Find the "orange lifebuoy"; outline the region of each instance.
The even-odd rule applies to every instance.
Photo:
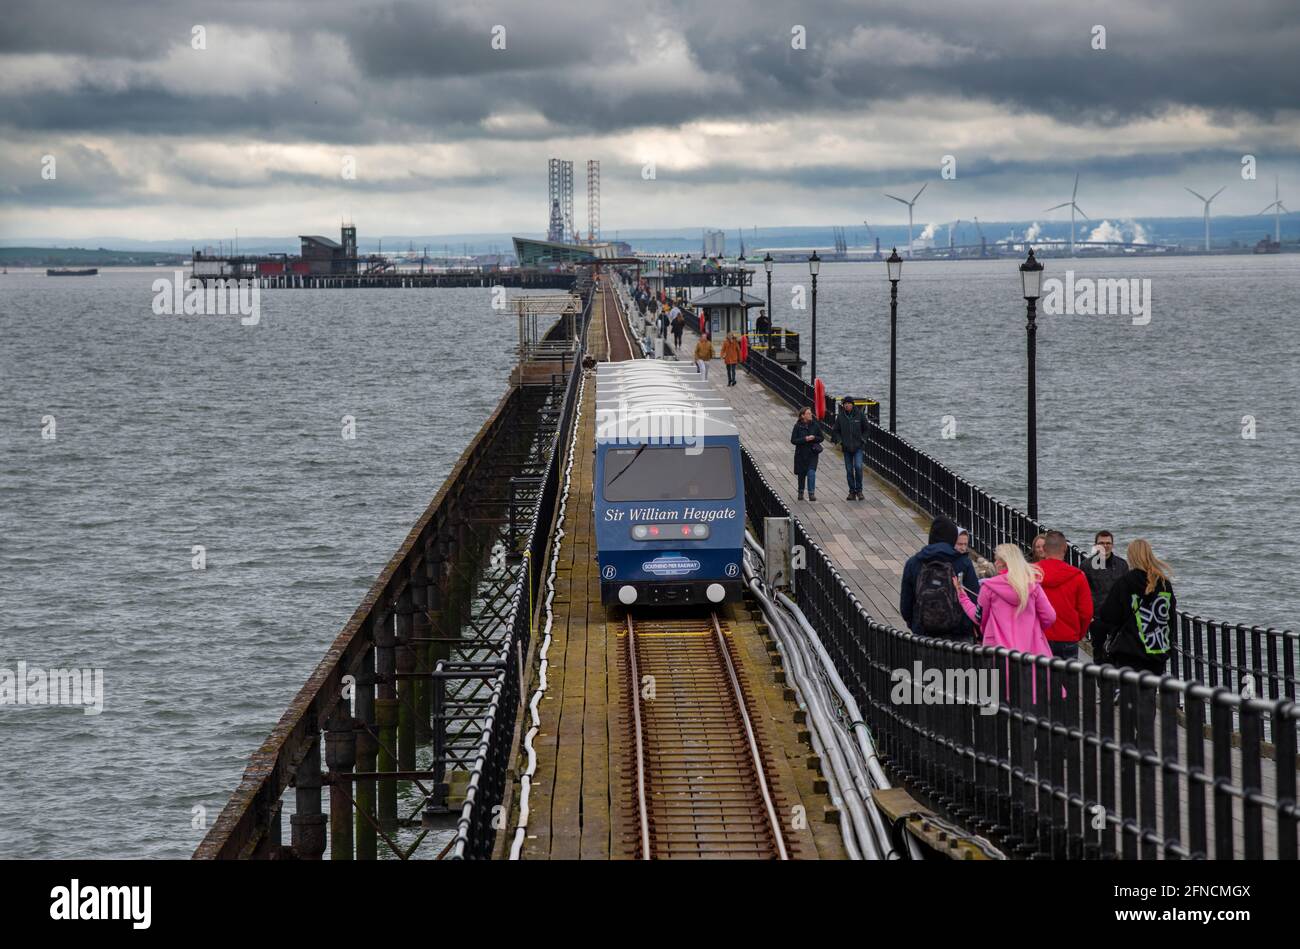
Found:
[[[814,416],[819,419],[825,415],[826,401],[825,387],[823,382],[819,378],[814,380],[813,386],[814,394]]]
[[[743,334],[741,335],[740,342],[740,357],[742,362],[747,361],[749,349],[748,336]]]

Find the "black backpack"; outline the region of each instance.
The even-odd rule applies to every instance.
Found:
[[[923,562],[916,581],[914,611],[918,631],[925,636],[954,638],[964,635],[967,631],[966,617],[959,603],[953,584],[954,573],[950,564],[946,561],[937,559]]]

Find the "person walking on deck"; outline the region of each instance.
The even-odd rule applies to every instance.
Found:
[[[816,501],[815,490],[816,474],[819,456],[824,438],[819,425],[814,419],[811,407],[805,406],[801,411],[793,427],[790,440],[795,447],[794,454],[794,472],[797,476],[798,490],[798,500],[803,500],[806,482],[809,501]]]
[[[958,527],[951,519],[940,516],[933,521],[929,534],[929,543],[907,561],[904,567],[900,591],[900,614],[913,633],[925,636],[959,639],[969,639],[973,631],[965,617],[949,582],[956,576],[972,594],[977,594],[981,586],[973,564],[968,556],[958,553],[954,546],[958,536]]]
[[[771,320],[766,314],[765,310],[760,309],[759,314],[755,322],[755,331],[757,335],[757,341],[759,345],[766,349],[769,345],[768,339],[771,331]]]
[[[686,321],[684,316],[678,308],[677,314],[672,321],[672,330],[674,342],[674,353],[680,353],[683,335]]]
[[[1083,564],[1082,569],[1090,587],[1093,606],[1094,624],[1111,589],[1130,569],[1127,560],[1114,553],[1114,536],[1109,530],[1100,530],[1095,535],[1091,554]],[[1093,647],[1093,659],[1101,665],[1108,661],[1104,654],[1104,638],[1090,632],[1089,637]]]
[[[1148,541],[1139,537],[1130,543],[1127,551],[1130,568],[1111,588],[1093,623],[1094,636],[1100,636],[1107,662],[1163,675],[1172,646],[1172,636],[1177,614],[1177,603],[1172,584],[1172,574],[1169,565],[1157,557]]]
[[[707,381],[708,375],[709,361],[714,358],[714,350],[707,333],[703,333],[695,348],[694,353],[697,369]]]
[[[842,400],[840,409],[831,428],[831,443],[840,445],[842,449],[848,487],[847,500],[864,500],[862,490],[863,485],[862,474],[864,452],[868,434],[865,410],[859,410],[851,399],[846,397]]]
[[[740,361],[741,348],[739,340],[734,332],[728,334],[722,346],[721,355],[726,367],[727,377],[727,386],[736,386],[736,378],[737,366]]]
[[[1078,644],[1087,632],[1093,616],[1093,602],[1087,579],[1081,570],[1064,561],[1070,547],[1067,538],[1059,531],[1052,530],[1046,533],[1044,543],[1045,557],[1036,564],[1042,574],[1042,586],[1056,614],[1057,620],[1045,633],[1054,656],[1069,660],[1078,658]]]

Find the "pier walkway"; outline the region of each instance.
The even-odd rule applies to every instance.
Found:
[[[539,724],[532,743],[537,764],[528,783],[527,822],[519,854],[523,859],[635,859],[638,839],[631,716],[628,711],[627,618],[625,609],[601,605],[593,522],[593,489],[595,386],[590,378],[579,403],[578,434],[557,564],[550,643],[536,642],[546,661],[546,687],[538,704]],[[819,790],[820,777],[810,766],[812,751],[802,733],[801,715],[772,659],[772,649],[744,604],[729,604],[718,612],[765,756],[766,773],[793,859],[844,858],[843,846],[829,798]],[[668,839],[669,856],[750,855],[726,814],[709,810],[695,831]],[[588,332],[588,352],[598,360],[634,358],[640,348],[621,332],[622,316],[605,312],[614,297],[597,295]],[[509,856],[520,818],[521,786],[517,783],[507,790],[508,830],[497,836],[494,858]],[[659,677],[660,707],[674,706],[669,690],[698,686],[698,674],[681,677],[675,667]],[[662,831],[687,804],[668,795],[652,795],[649,806]],[[694,783],[719,781],[721,761],[699,748]],[[538,684],[537,661],[525,697],[521,737],[532,722],[527,706]],[[651,640],[686,635],[666,629],[638,633]],[[697,816],[701,795],[689,794]]]
[[[1068,677],[1074,695],[1043,713],[1008,723],[1012,732],[1036,735],[1018,752],[1006,745],[1001,753],[1024,774],[1023,820],[1032,825],[1040,820],[1058,836],[1068,823],[1071,838],[1079,838],[1090,815],[1104,814],[1108,831],[1094,837],[1101,852],[1153,858],[1162,846],[1183,857],[1182,847],[1220,857],[1243,853],[1294,857],[1298,840],[1294,806],[1298,768],[1294,706],[1266,710],[1261,702],[1246,732],[1227,706],[1215,703],[1208,694],[1166,693],[1114,671],[1110,686],[1076,673]],[[873,621],[871,628],[853,630],[844,661],[861,667],[869,705],[891,718],[890,674],[901,656],[895,632],[907,629],[898,609],[904,562],[927,542],[930,516],[868,466],[863,469],[863,501],[849,501],[841,452],[827,441],[818,470],[818,501],[798,500],[790,433],[797,411],[759,377],[738,366],[736,386],[728,386],[724,364],[717,358],[709,366],[709,379],[734,410],[742,444],[769,489],[798,523],[800,532],[819,546]],[[903,749],[919,737],[926,754],[938,754],[924,727],[892,746],[894,771],[914,793],[961,800],[961,788],[972,776],[964,754],[951,758],[956,786],[935,788],[934,769],[912,772]],[[825,603],[823,635],[832,640],[831,624],[844,622],[845,603]],[[1006,828],[971,809],[965,826],[977,832]],[[1022,677],[1023,694],[1046,687],[1045,667]],[[941,668],[954,660],[941,649],[930,649],[926,665]],[[750,523],[761,520],[761,502],[747,490]],[[1064,856],[1064,845],[1040,843],[1038,852]],[[827,598],[828,577],[821,577],[811,600]],[[965,741],[971,724],[955,718],[950,724]],[[960,818],[967,809],[959,804],[950,811]],[[1216,787],[1208,768],[1223,778]],[[1091,662],[1086,642],[1081,660]],[[1111,828],[1121,835],[1117,849]]]

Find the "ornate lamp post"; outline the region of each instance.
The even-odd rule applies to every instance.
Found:
[[[816,334],[817,302],[817,281],[821,260],[815,249],[808,260],[811,279],[811,332],[810,377],[813,382],[817,379],[816,368]]]
[[[736,284],[741,303],[743,335],[747,337],[749,332],[748,323],[748,309],[744,306],[743,277],[746,258],[743,252],[737,258],[738,267]]]
[[[886,261],[888,277],[891,285],[890,310],[890,388],[889,429],[891,433],[896,432],[896,408],[897,402],[896,388],[897,300],[898,284],[901,278],[902,259],[897,253],[895,246]]]
[[[766,273],[767,295],[767,315],[770,320],[772,316],[772,276],[774,261],[769,251],[763,259],[763,263]]]
[[[1028,466],[1027,470],[1028,512],[1031,519],[1038,522],[1036,436],[1036,302],[1040,295],[1043,266],[1035,257],[1031,247],[1027,259],[1019,266],[1022,282],[1022,290],[1027,306],[1027,346],[1028,362],[1027,366],[1028,384]]]

